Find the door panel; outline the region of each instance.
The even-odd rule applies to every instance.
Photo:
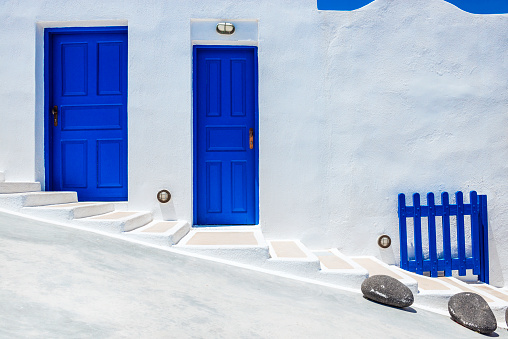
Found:
[[[53,119],[49,112],[49,147],[50,153],[46,160],[49,165],[49,188],[56,191],[65,190],[77,191],[79,200],[83,201],[92,200],[127,200],[127,28],[118,28],[83,29],[51,29],[48,34],[49,48],[47,55],[49,62],[49,90],[48,107],[58,106],[58,126],[53,125]]]
[[[194,129],[195,225],[244,225],[257,224],[258,213],[257,196],[257,137],[254,138],[253,147],[249,146],[249,130],[257,131],[257,51],[256,47],[232,46],[194,46]]]

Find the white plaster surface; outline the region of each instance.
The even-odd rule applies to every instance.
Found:
[[[0,316],[3,320],[0,329],[0,337],[75,338],[79,337],[108,338],[163,338],[167,337],[188,338],[233,337],[256,338],[314,338],[318,337],[371,338],[381,336],[395,338],[406,337],[409,332],[413,338],[443,337],[450,338],[477,338],[477,334],[451,321],[449,317],[431,313],[416,307],[404,311],[367,301],[359,294],[297,281],[165,251],[96,234],[40,222],[16,216],[0,213],[0,231],[2,274],[0,281]],[[499,329],[495,332],[502,338],[508,338],[508,332]]]
[[[23,2],[7,1],[0,3],[0,102],[4,108],[0,114],[0,170],[8,172],[10,181],[44,181],[43,131],[43,28],[60,26],[129,25],[129,210],[152,210],[158,219],[192,221],[192,45],[190,27],[198,19],[215,19],[219,21],[254,20],[257,25],[259,53],[259,167],[260,225],[267,238],[298,238],[311,249],[338,248],[347,255],[375,255],[387,262],[398,263],[397,193],[406,194],[474,189],[489,196],[489,209],[491,282],[502,287],[508,279],[508,247],[503,244],[508,237],[508,139],[505,128],[508,124],[508,15],[471,15],[442,0],[378,0],[354,12],[317,11],[315,0],[285,1],[152,1],[148,3],[128,0],[88,1],[28,0]],[[394,241],[390,249],[381,251],[375,242],[380,234],[389,234]],[[162,188],[170,189],[173,198],[170,203],[161,206],[154,196]]]
[[[190,224],[186,221],[174,221],[174,226],[164,232],[154,232],[146,231],[161,222],[157,220],[158,221],[153,221],[146,225],[133,230],[133,231],[123,233],[124,235],[137,238],[141,240],[156,244],[162,246],[170,246],[174,245],[180,241],[190,230]]]
[[[71,220],[73,224],[80,225],[87,227],[96,228],[102,231],[115,233],[128,232],[143,226],[149,223],[153,220],[152,214],[147,212],[138,211],[130,215],[120,218],[112,217],[115,219],[107,219],[108,214]],[[110,215],[123,212],[114,212]]]

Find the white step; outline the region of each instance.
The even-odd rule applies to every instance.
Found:
[[[70,203],[31,207],[25,207],[22,209],[22,213],[33,215],[46,219],[69,220],[93,216],[99,215],[114,211],[115,207],[113,203],[87,202],[74,202]]]
[[[320,270],[321,265],[318,258],[298,240],[273,240],[268,241],[270,257],[267,261],[264,266],[266,268],[306,277],[317,274]]]
[[[353,288],[360,288],[363,282],[369,275],[368,271],[364,268],[345,255],[338,251],[338,249],[330,249],[328,250],[313,251],[320,261],[321,270],[318,278],[319,280],[328,282],[342,286]]]
[[[132,211],[128,212],[122,211],[118,211],[114,212],[108,213],[97,216],[82,218],[73,220],[72,223],[100,230],[106,232],[118,233],[131,231],[147,224],[153,220],[152,214],[149,212],[138,212]]]
[[[27,193],[0,194],[0,208],[5,208],[18,211],[24,207],[28,207],[50,205],[77,202],[77,192],[30,192]]]
[[[449,298],[454,295],[461,292],[459,289],[437,278],[432,278],[406,271],[395,266],[389,266],[397,275],[404,275],[416,280],[418,287],[418,292],[414,294],[415,300],[415,304],[436,309],[446,314],[448,305]]]
[[[161,246],[172,246],[178,243],[190,230],[190,226],[188,222],[184,220],[168,221],[155,220],[146,225],[129,232],[125,232],[124,235]]]
[[[206,256],[258,266],[262,265],[269,257],[269,250],[260,229],[256,226],[240,227],[232,226],[230,227],[220,227],[192,228],[190,232],[174,247],[184,251],[201,254]]]
[[[416,280],[409,276],[403,271],[397,267],[389,265],[372,256],[359,256],[357,257],[351,257],[351,261],[352,260],[365,269],[369,272],[369,276],[378,275],[387,275],[397,279],[405,285],[416,295],[418,292],[418,284]]]
[[[489,305],[493,312],[499,325],[506,329],[505,313],[508,307],[508,302],[499,298],[503,296],[496,295],[495,291],[489,291],[488,285],[484,284],[469,284],[462,281],[453,277],[440,277],[439,280],[460,289],[460,292],[471,292],[476,293],[482,296]],[[508,299],[508,296],[505,297]]]
[[[0,182],[4,182],[5,180],[5,176],[3,172],[0,172]]]
[[[486,300],[494,313],[498,322],[498,326],[506,328],[505,313],[508,306],[508,294],[489,285],[481,283],[469,284],[453,277],[447,277],[433,278],[406,271],[394,266],[390,266],[395,273],[401,275],[405,275],[417,281],[418,285],[418,293],[414,294],[415,298],[415,305],[425,306],[436,309],[445,314],[448,312],[448,302],[450,297],[461,292],[471,292],[479,294]]]
[[[29,192],[36,192],[41,190],[41,184],[38,182],[6,182],[2,181],[1,183],[0,181],[0,194],[18,193]]]

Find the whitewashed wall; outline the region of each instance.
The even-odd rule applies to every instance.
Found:
[[[43,139],[43,28],[64,26],[129,25],[129,208],[153,210],[159,218],[192,220],[192,74],[191,19],[258,19],[260,139],[260,225],[268,238],[298,238],[311,248],[337,247],[347,254],[372,254],[391,262],[398,262],[397,193],[422,193],[473,189],[488,195],[491,233],[491,281],[500,286],[508,280],[508,247],[503,243],[508,237],[508,52],[508,15],[475,15],[464,12],[443,0],[378,0],[354,12],[317,11],[315,0],[285,1],[186,1],[148,0],[144,2],[126,0],[86,1],[28,0],[23,2],[5,1],[0,3],[0,166],[10,180],[44,180]],[[393,237],[395,245],[380,253],[375,240],[383,232]],[[172,203],[162,206],[156,202],[155,193],[162,188],[169,188],[173,195]]]

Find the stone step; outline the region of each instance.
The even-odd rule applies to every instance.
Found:
[[[351,257],[352,260],[362,267],[368,271],[369,276],[378,275],[387,275],[397,279],[409,288],[415,296],[418,292],[418,284],[416,280],[410,277],[401,270],[394,266],[389,265],[372,256],[359,256],[357,257]]]
[[[4,182],[5,181],[5,177],[4,172],[0,172],[0,182]]]
[[[24,213],[40,217],[45,219],[68,220],[76,219],[100,215],[111,212],[115,210],[115,206],[113,203],[93,202],[71,202],[73,203],[58,204],[33,207],[25,207],[20,210]]]
[[[336,249],[313,251],[314,255],[316,255],[320,262],[320,275],[319,280],[325,281],[342,286],[353,288],[360,288],[362,283],[369,275],[367,270]]]
[[[263,264],[269,257],[269,250],[260,229],[255,226],[239,227],[234,226],[230,227],[206,227],[192,228],[188,234],[177,244],[174,247],[187,252],[196,253],[211,257],[259,266]]]
[[[7,182],[4,181],[0,182],[0,194],[20,193],[27,192],[34,192],[41,191],[41,184],[38,182]]]
[[[150,212],[124,211],[116,211],[96,216],[88,217],[72,220],[72,223],[106,232],[115,233],[128,232],[145,225],[149,223],[153,220],[152,214]]]
[[[17,211],[20,211],[24,207],[29,207],[51,205],[69,203],[74,203],[78,201],[76,192],[42,192],[17,193],[5,194],[0,194],[0,207]]]
[[[138,239],[142,241],[149,242],[161,246],[172,246],[178,243],[184,236],[188,234],[190,230],[190,226],[188,222],[184,220],[168,221],[154,220],[148,224],[132,231],[126,232],[124,235]]]
[[[301,276],[309,277],[310,275],[314,276],[319,272],[321,267],[319,259],[307,248],[298,240],[270,240],[268,243],[270,257],[263,266],[268,269],[272,269]]]

